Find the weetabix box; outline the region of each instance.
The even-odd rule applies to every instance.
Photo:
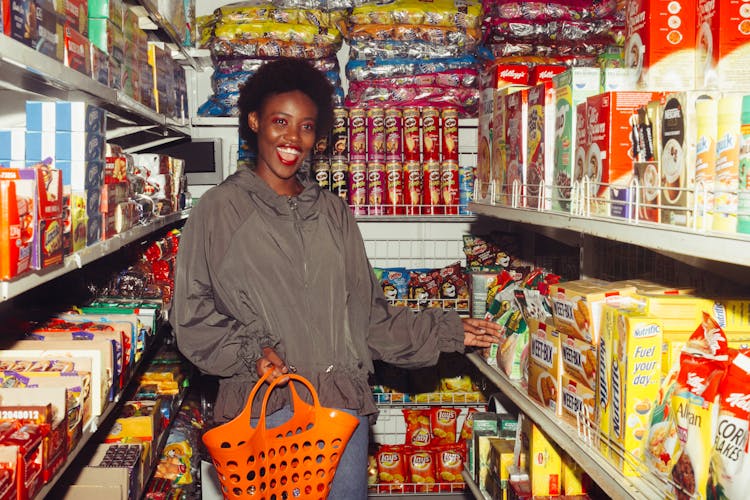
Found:
[[[528,129],[526,124],[528,101],[528,89],[520,89],[504,96],[506,111],[506,134],[505,138],[507,157],[506,181],[504,185],[504,192],[506,197],[507,205],[515,207],[523,206],[524,196],[524,190],[526,182],[527,146]]]
[[[628,0],[626,8],[626,39],[624,53],[626,67],[637,69],[640,88],[649,89],[691,90],[695,88],[696,38],[696,10],[686,3],[670,0]]]
[[[525,206],[546,210],[551,209],[551,198],[552,180],[554,165],[554,139],[556,114],[555,113],[555,91],[551,78],[528,89],[527,120],[527,136],[526,195]]]
[[[747,82],[750,77],[750,67],[747,63],[750,52],[750,14],[747,3],[734,0],[697,0],[696,41],[697,50],[696,59],[696,82],[699,88],[715,88],[721,90],[734,90],[743,91],[747,90]]]
[[[543,323],[539,323],[538,329],[529,335],[528,395],[538,401],[545,407],[550,409],[558,415],[562,414],[560,389],[563,370],[561,344],[561,335],[551,327]]]
[[[563,419],[576,429],[587,429],[596,422],[596,417],[595,390],[585,384],[569,374],[563,373],[560,386],[561,396],[562,415]]]
[[[653,404],[659,393],[661,377],[662,324],[660,319],[635,310],[620,309],[613,314],[613,345],[610,354],[612,358],[611,381],[611,410],[610,437],[616,448],[622,450],[622,455],[614,456],[614,463],[627,477],[638,476],[642,473],[643,449],[643,438],[648,432]]]
[[[563,372],[588,386],[591,390],[596,389],[598,365],[597,351],[598,345],[589,343],[579,339],[563,334],[561,338],[562,361],[563,365]]]
[[[584,166],[583,177],[588,177],[591,184],[591,213],[600,216],[623,216],[628,199],[629,187],[633,177],[633,117],[639,108],[646,105],[651,101],[660,98],[661,94],[656,92],[632,92],[625,91],[604,93],[587,98],[587,131],[590,138]]]
[[[585,103],[586,98],[597,93],[600,79],[600,68],[574,67],[553,77],[552,81],[555,89],[555,111],[554,156],[551,195],[552,209],[566,212],[570,212],[571,188],[578,129],[577,116],[577,108],[581,103]]]

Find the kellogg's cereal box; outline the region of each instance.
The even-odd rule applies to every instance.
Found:
[[[728,0],[697,0],[696,67],[696,83],[699,88],[716,88],[722,90],[747,90],[747,80],[750,75],[750,67],[746,64],[750,48],[750,14],[747,3]]]
[[[506,116],[506,131],[505,142],[507,150],[507,167],[504,186],[504,191],[507,204],[514,207],[523,206],[524,194],[524,189],[526,182],[526,171],[528,147],[527,143],[528,131],[527,123],[528,89],[520,89],[505,96]]]
[[[527,188],[525,206],[547,210],[551,207],[550,190],[552,186],[552,180],[554,160],[555,104],[555,90],[551,80],[532,86],[528,91],[527,123],[527,154],[526,177]]]

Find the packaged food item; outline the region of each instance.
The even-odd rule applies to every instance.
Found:
[[[395,445],[382,445],[378,450],[375,456],[378,472],[378,491],[386,493],[403,492],[404,488],[404,484],[408,475],[408,465],[405,459],[403,446]]]
[[[402,409],[406,423],[405,442],[407,445],[421,447],[430,445],[432,437],[430,425],[430,409]]]
[[[464,483],[462,472],[464,469],[464,452],[459,444],[453,444],[437,446],[433,453],[435,460],[437,483],[450,483],[440,485],[440,491],[447,491],[451,492],[459,489],[463,489],[462,485],[457,483]]]
[[[436,485],[437,477],[436,466],[433,451],[423,448],[421,449],[411,449],[406,452],[406,459],[408,464],[409,474],[409,482],[414,483],[414,491],[418,493],[434,492],[438,490]]]
[[[563,370],[561,340],[560,334],[555,330],[540,322],[536,331],[531,333],[529,339],[528,394],[546,408],[550,409],[558,415],[562,415],[563,408],[561,402],[562,393],[561,388]]]
[[[432,407],[430,410],[430,424],[432,437],[431,444],[439,445],[444,444],[455,444],[456,440],[457,424],[459,414],[459,410],[455,408],[439,407]]]
[[[556,446],[536,424],[524,420],[529,423],[527,429],[529,441],[529,476],[534,494],[544,496],[562,494],[562,461],[560,453]]]

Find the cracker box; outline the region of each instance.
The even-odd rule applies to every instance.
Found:
[[[647,89],[660,89],[687,90],[696,88],[695,74],[696,52],[696,9],[689,4],[666,0],[628,0],[626,8],[626,37],[624,55],[626,68],[636,68],[640,87]]]
[[[552,180],[554,164],[555,104],[555,91],[552,81],[549,79],[532,87],[528,91],[528,101],[526,125],[527,129],[527,162],[525,175],[527,184],[525,205],[529,207],[544,210],[551,208],[551,202],[550,191],[553,184]]]
[[[638,294],[633,299],[643,302],[646,313],[662,319],[665,330],[670,331],[694,331],[697,326],[702,323],[702,313],[712,311],[714,304],[712,300],[688,295],[642,294]]]
[[[576,146],[577,120],[577,107],[590,96],[597,94],[601,69],[592,67],[574,67],[553,77],[555,108],[555,122],[552,184],[551,189],[552,209],[566,212],[570,212],[571,184]]]
[[[557,414],[562,415],[560,387],[562,372],[561,338],[559,333],[544,323],[540,323],[538,329],[530,334],[529,339],[528,395],[540,402],[543,406],[549,408]]]
[[[607,303],[614,305],[619,304],[625,297],[634,293],[635,289],[631,287],[616,287],[607,282],[599,280],[582,279],[553,285],[550,288],[550,298],[553,308],[553,320],[555,329],[561,333],[590,343],[594,345],[598,342],[601,311],[602,304]]]
[[[528,422],[527,433],[529,441],[529,477],[532,486],[531,491],[537,496],[561,495],[561,488],[562,462],[561,455],[556,446],[535,423],[525,420],[524,424]]]
[[[624,217],[627,204],[633,201],[628,198],[628,189],[633,177],[633,152],[634,144],[633,119],[639,108],[660,97],[657,92],[628,92],[624,91],[603,93],[587,98],[587,132],[590,138],[582,177],[587,177],[591,185],[591,213],[600,216]]]
[[[569,376],[574,378],[587,386],[592,390],[596,388],[597,374],[598,369],[597,346],[568,335],[563,334],[561,337],[561,344],[563,372]]]
[[[662,323],[660,319],[638,311],[619,309],[611,316],[614,323],[612,349],[610,353],[612,359],[611,382],[611,410],[610,437],[616,447],[623,450],[623,456],[614,456],[614,463],[627,476],[638,476],[642,473],[643,447],[643,438],[648,431],[653,403],[659,394],[661,377]]]
[[[504,188],[507,205],[514,207],[523,206],[526,178],[527,153],[528,149],[527,139],[528,135],[527,119],[528,97],[528,89],[520,89],[505,96],[506,118],[506,134],[505,139],[507,158],[507,165]]]
[[[715,88],[721,90],[747,90],[747,80],[750,75],[750,68],[747,64],[747,58],[750,53],[750,18],[748,14],[746,2],[738,2],[730,0],[697,0],[697,27],[696,82],[699,88]]]
[[[596,422],[596,406],[595,401],[596,397],[595,390],[573,377],[563,372],[560,386],[562,414],[564,420],[577,429],[588,429],[588,427]]]

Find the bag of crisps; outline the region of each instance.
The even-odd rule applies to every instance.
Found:
[[[432,407],[430,410],[430,421],[432,436],[431,444],[435,445],[448,444],[455,444],[456,440],[457,422],[460,411],[454,408],[438,407]]]
[[[375,457],[377,463],[378,477],[378,492],[385,493],[398,493],[403,492],[408,469],[405,459],[403,445],[383,445],[378,450]]]
[[[405,444],[411,446],[421,447],[430,445],[432,437],[430,425],[430,409],[402,409],[406,424],[406,437]]]
[[[432,451],[429,447],[407,448],[405,454],[408,465],[410,481],[414,486],[407,486],[407,490],[413,489],[416,493],[437,492],[436,479],[436,469]]]
[[[462,476],[462,472],[464,468],[465,454],[463,447],[457,443],[450,445],[435,446],[434,451],[437,478],[440,484],[440,491],[454,491],[463,489],[464,480]]]

